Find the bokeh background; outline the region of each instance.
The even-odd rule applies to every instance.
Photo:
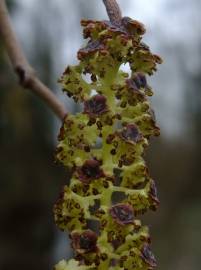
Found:
[[[153,140],[148,152],[147,157],[152,176],[156,179],[161,205],[157,212],[146,214],[143,222],[150,225],[152,237],[152,247],[158,261],[158,269],[168,270],[172,269],[183,270],[200,270],[201,246],[201,92],[201,0],[119,0],[123,14],[141,21],[146,25],[147,31],[145,39],[154,52],[162,56],[165,63],[159,67],[159,71],[149,81],[155,90],[155,94],[152,101],[161,130],[161,137]],[[53,221],[52,206],[58,195],[59,191],[68,178],[68,172],[61,166],[54,164],[54,152],[60,123],[42,101],[29,92],[18,86],[17,81],[10,66],[0,37],[0,270],[7,270],[14,269],[45,270],[52,269],[52,265],[62,258],[68,257],[71,252],[66,235],[58,231]],[[79,22],[81,18],[107,19],[107,15],[101,0],[10,0],[8,3],[14,27],[29,60],[37,71],[39,76],[63,101],[71,112],[75,112],[79,108],[63,95],[57,81],[67,64],[76,63],[76,52],[83,43]]]

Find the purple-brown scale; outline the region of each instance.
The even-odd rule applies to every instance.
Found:
[[[90,160],[86,160],[83,166],[77,168],[76,172],[80,181],[85,184],[89,184],[92,180],[98,179],[105,176],[104,172],[103,171],[100,167],[100,162],[94,159]]]
[[[122,139],[126,142],[130,143],[134,144],[132,143],[137,143],[143,139],[142,135],[139,131],[136,125],[132,124],[129,124],[125,127],[124,127],[122,131],[117,133],[121,139]]]
[[[136,77],[129,79],[126,80],[126,86],[127,88],[130,92],[132,99],[135,99],[136,96],[137,100],[142,102],[142,101],[146,100],[144,93],[140,92],[140,87],[142,84],[137,77],[136,75]],[[129,100],[128,101],[129,103]]]
[[[151,251],[149,244],[144,244],[141,250],[141,257],[144,262],[151,268],[148,269],[152,269],[156,267],[157,266],[155,257],[154,256],[152,252]]]
[[[72,240],[72,246],[74,250],[78,253],[83,254],[85,253],[96,252],[98,251],[97,242],[97,234],[94,232],[90,230],[87,230],[81,233],[76,232],[72,233],[71,234],[70,236]]]
[[[78,59],[81,60],[82,60],[86,57],[90,56],[92,54],[96,53],[97,51],[103,54],[104,55],[108,53],[107,49],[106,49],[105,45],[98,40],[94,41],[89,41],[86,47],[83,48],[78,51]]]
[[[112,206],[109,211],[110,213],[110,214],[117,224],[124,226],[123,225],[133,224],[134,220],[134,214],[133,207],[131,205],[127,204],[119,204]]]
[[[138,89],[142,88],[146,88],[147,87],[147,83],[146,76],[142,73],[135,73],[132,78],[135,84]]]
[[[159,200],[157,194],[157,190],[154,180],[151,179],[150,182],[150,186],[149,195],[151,199],[151,209],[156,210],[159,204]]]
[[[101,95],[95,95],[90,99],[86,101],[85,100],[84,107],[84,113],[88,114],[89,116],[90,117],[95,118],[102,115],[107,112],[108,112],[108,108],[106,102],[107,100],[105,96]]]

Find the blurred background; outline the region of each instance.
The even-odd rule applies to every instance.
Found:
[[[151,173],[157,184],[161,205],[157,212],[146,214],[143,222],[150,225],[152,240],[152,247],[158,261],[158,269],[168,270],[172,269],[183,270],[200,270],[201,246],[201,92],[201,21],[200,13],[201,0],[118,0],[124,15],[129,16],[143,22],[146,26],[145,42],[149,44],[153,52],[161,55],[164,60],[158,71],[149,81],[155,90],[155,94],[152,101],[161,130],[161,137],[153,139],[147,155],[147,159]],[[69,256],[70,252],[67,236],[59,231],[54,224],[52,212],[52,206],[58,195],[59,191],[68,178],[68,172],[61,166],[54,164],[54,153],[57,141],[57,135],[60,124],[45,104],[31,93],[18,86],[17,81],[9,64],[0,38],[0,227],[0,270],[7,270],[14,269],[45,270],[52,269],[52,265],[61,259]],[[83,41],[79,22],[81,18],[106,19],[107,15],[101,0],[28,0],[9,0],[8,4],[14,27],[29,60],[37,71],[39,76],[63,101],[71,112],[75,112],[77,108],[67,97],[63,95],[57,81],[67,64],[76,64],[76,52],[82,46]]]

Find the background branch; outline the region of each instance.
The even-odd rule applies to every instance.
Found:
[[[116,0],[103,0],[103,2],[105,6],[109,17],[111,22],[117,24],[119,24],[121,22],[122,16],[120,8]]]
[[[14,32],[8,12],[6,5],[5,0],[0,0],[0,33],[9,57],[14,70],[18,77],[20,85],[25,88],[29,89],[34,93],[38,95],[52,110],[61,120],[64,118],[67,112],[63,104],[59,100],[56,96],[47,86],[42,83],[36,75],[35,72],[28,62],[26,58],[19,42]]]

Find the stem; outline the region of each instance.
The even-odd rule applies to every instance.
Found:
[[[120,8],[116,0],[103,0],[103,2],[106,8],[108,14],[108,18],[109,17],[111,22],[115,24],[120,24],[121,22],[122,16]]]
[[[52,110],[62,121],[67,113],[67,112],[63,104],[59,100],[56,96],[46,85],[42,83],[36,75],[34,69],[30,65],[26,58],[19,42],[14,32],[6,5],[5,0],[0,0],[0,35],[3,41],[13,68],[15,72],[19,79],[19,83],[23,88],[27,88],[40,97]]]

